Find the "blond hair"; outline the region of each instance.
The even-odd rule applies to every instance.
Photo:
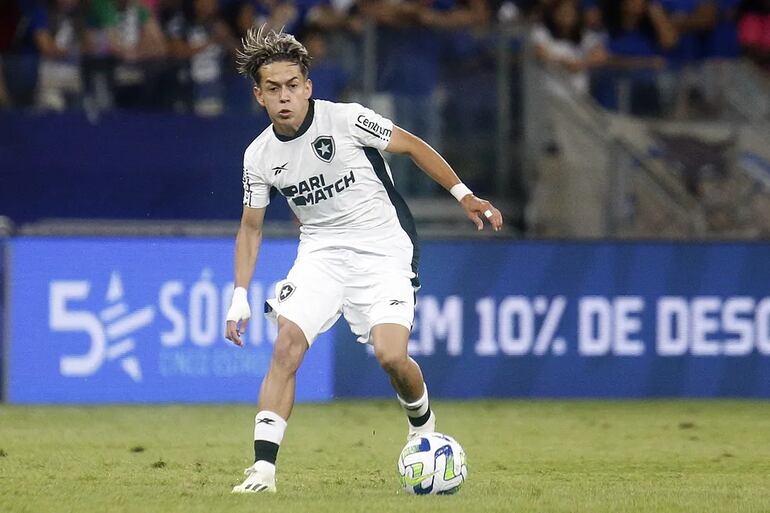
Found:
[[[281,61],[294,63],[299,66],[303,77],[307,77],[311,58],[306,49],[293,35],[286,33],[282,29],[278,31],[266,28],[266,23],[259,27],[251,27],[242,40],[242,48],[236,52],[236,58],[237,68],[240,73],[251,78],[258,87],[260,83],[260,68],[264,65]]]

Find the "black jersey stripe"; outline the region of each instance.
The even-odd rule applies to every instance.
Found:
[[[364,151],[373,168],[376,175],[383,185],[391,202],[395,207],[399,223],[411,240],[413,247],[413,253],[411,267],[415,275],[412,281],[413,287],[419,287],[419,276],[418,272],[419,256],[420,251],[415,222],[413,217],[404,199],[396,189],[389,175],[388,175],[383,157],[377,149],[370,147],[365,147]]]

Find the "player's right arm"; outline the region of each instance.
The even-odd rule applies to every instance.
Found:
[[[479,230],[483,229],[484,221],[489,222],[494,231],[499,231],[503,223],[502,214],[489,201],[476,197],[461,181],[453,169],[435,149],[418,137],[398,127],[393,122],[358,104],[347,104],[345,108],[347,113],[346,120],[348,129],[355,143],[363,147],[372,147],[378,150],[409,156],[420,169],[455,196],[468,216],[472,220]]]
[[[244,207],[239,230],[236,238],[234,263],[235,273],[235,288],[231,305],[227,314],[226,337],[237,345],[242,346],[241,334],[245,332],[251,314],[247,298],[247,292],[254,270],[262,239],[262,229],[266,207],[258,208]]]
[[[225,337],[239,346],[243,346],[241,335],[245,332],[251,313],[248,302],[248,287],[253,274],[261,242],[265,210],[270,201],[270,180],[260,171],[264,168],[259,157],[261,155],[260,138],[257,138],[247,149],[244,156],[242,183],[243,187],[243,211],[239,230],[236,239],[234,265],[234,289],[231,305],[227,313]]]
[[[499,231],[503,224],[502,213],[488,201],[477,197],[464,185],[451,167],[436,150],[420,138],[394,125],[390,139],[385,150],[392,153],[408,155],[418,167],[434,180],[454,195],[453,188],[461,185],[465,192],[457,194],[457,198],[469,219],[474,222],[478,230],[482,230],[484,221],[488,222],[494,231]]]

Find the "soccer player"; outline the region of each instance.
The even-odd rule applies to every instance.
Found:
[[[435,431],[436,418],[429,405],[428,394],[419,365],[406,353],[414,313],[419,251],[414,222],[406,204],[395,188],[382,151],[409,155],[418,166],[453,195],[480,231],[486,221],[496,231],[502,227],[502,215],[492,204],[473,195],[442,157],[421,139],[395,126],[391,121],[358,104],[344,104],[312,99],[312,83],[308,76],[310,58],[304,46],[289,34],[262,29],[250,29],[238,54],[239,71],[253,79],[255,100],[268,111],[272,124],[247,147],[244,157],[244,208],[235,246],[235,290],[227,316],[226,337],[239,346],[251,313],[246,296],[259,251],[264,216],[272,187],[285,197],[302,225],[297,257],[286,279],[276,283],[275,298],[266,302],[265,313],[279,325],[269,368],[261,386],[254,432],[255,463],[245,471],[247,477],[233,492],[275,492],[276,457],[294,404],[296,372],[312,342],[343,314],[360,342],[373,344],[375,357],[388,375],[407,416],[409,436]]]

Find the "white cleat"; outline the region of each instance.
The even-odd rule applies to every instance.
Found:
[[[254,493],[267,492],[276,493],[275,474],[275,466],[261,460],[250,467],[245,469],[244,473],[247,477],[241,484],[236,486],[232,489],[232,493]]]
[[[436,431],[436,416],[431,409],[431,414],[427,422],[421,426],[417,427],[413,426],[407,419],[409,429],[407,440],[429,433],[432,433]]]

